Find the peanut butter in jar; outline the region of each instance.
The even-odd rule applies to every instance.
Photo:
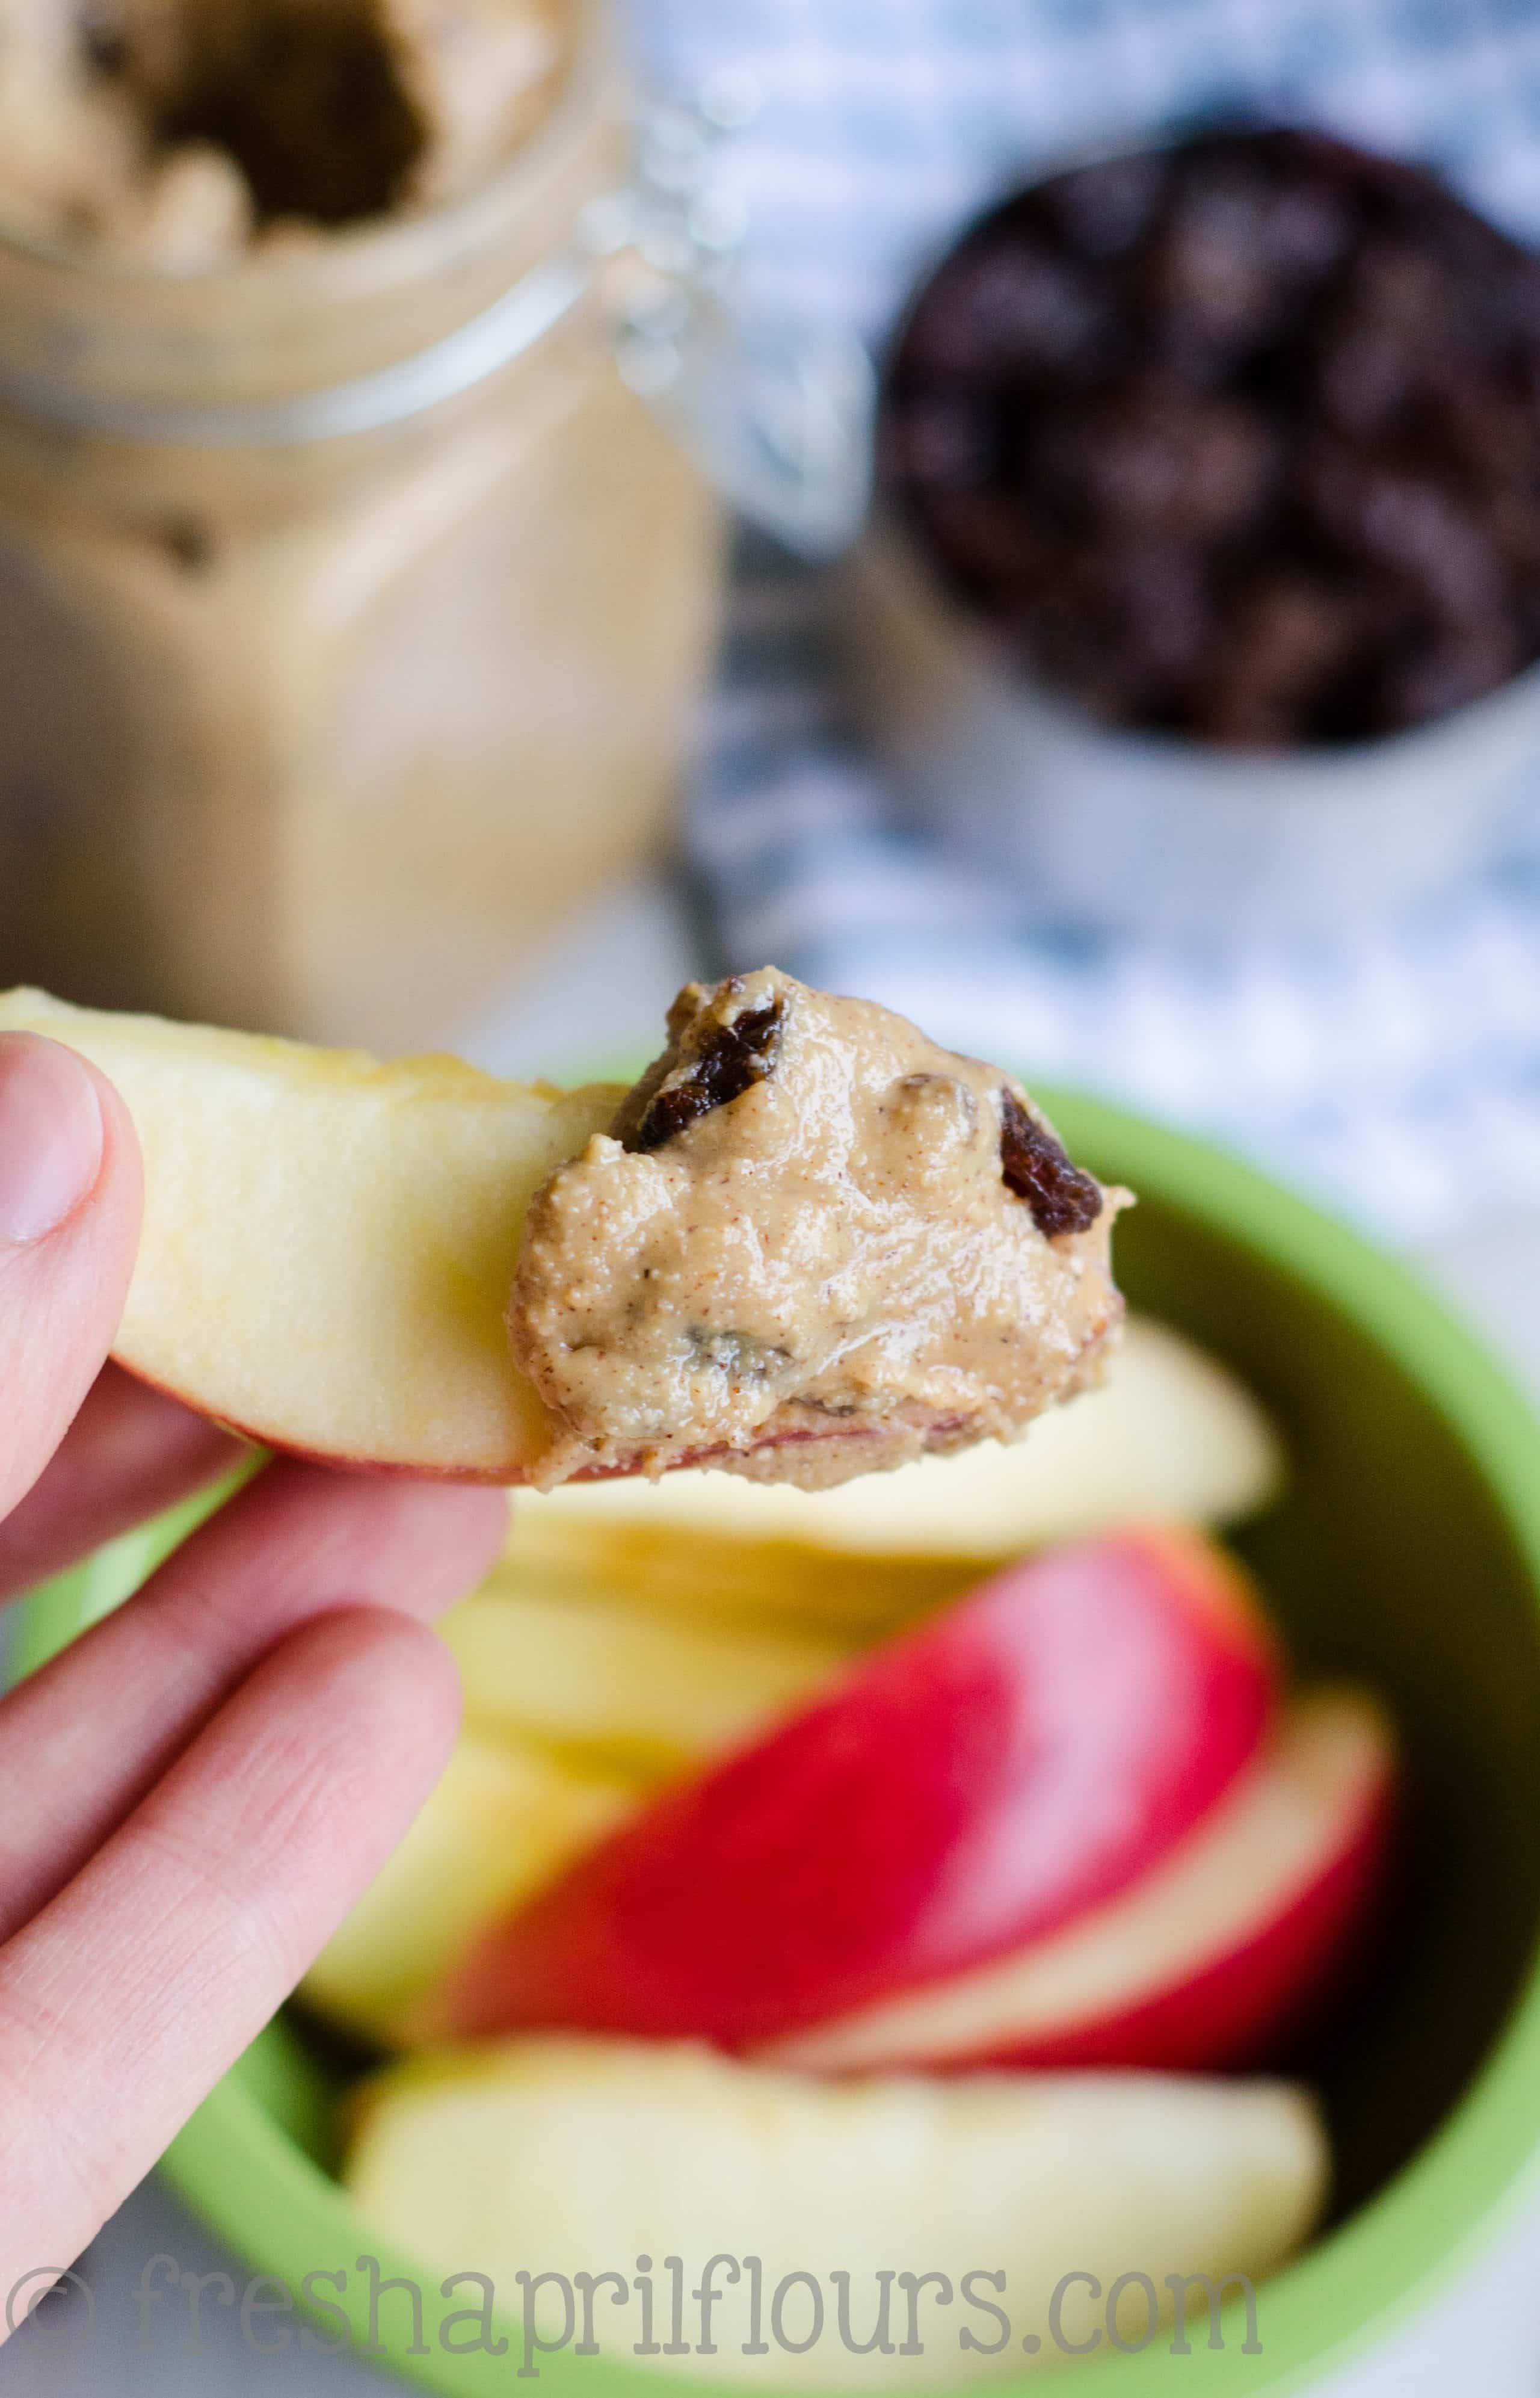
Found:
[[[584,224],[627,177],[629,105],[598,0],[0,0],[0,978],[39,980],[71,996],[392,1048],[443,1035],[511,978],[566,908],[648,850],[664,819],[716,623],[718,519],[703,483],[622,380]]]

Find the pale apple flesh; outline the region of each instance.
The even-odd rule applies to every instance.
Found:
[[[1319,2012],[1362,1946],[1383,1892],[1396,1794],[1395,1744],[1382,1709],[1362,1691],[1322,1691],[1293,1704],[1276,1736],[1189,1836],[1125,1893],[1051,1936],[980,1969],[771,2044],[765,2059],[810,2072],[957,2071],[991,2065],[1038,2068],[1097,2066],[1212,2071],[1261,2062]]]
[[[813,1632],[675,1622],[596,1597],[573,1598],[526,1588],[503,1568],[446,1618],[442,1632],[460,1666],[470,1721],[490,1735],[538,1739],[636,1771],[663,1774],[699,1765],[757,1734],[834,1681],[853,1654],[850,1645]]]
[[[931,1622],[867,1655],[819,1703],[679,1788],[664,1792],[488,1938],[429,2008],[419,2028],[445,2038],[554,2025],[749,2046],[1007,1952],[1123,1889],[1200,1820],[1255,1751],[1268,1724],[1278,1666],[1270,1637],[1237,1567],[1199,1536],[1164,1528],[1054,1550],[1011,1569]]]
[[[826,2334],[797,2354],[768,2337],[749,2355],[751,2282],[718,2267],[710,2355],[699,2356],[699,2310],[690,2304],[685,2354],[659,2356],[661,2370],[805,2390],[933,2388],[1056,2364],[1105,2318],[1096,2303],[1123,2274],[1147,2274],[1165,2317],[1176,2304],[1170,2277],[1265,2277],[1296,2251],[1318,2220],[1329,2175],[1326,2140],[1310,2097],[1286,2083],[1143,2074],[999,2075],[826,2082],[735,2062],[701,2047],[538,2036],[418,2058],[395,2068],[366,2092],[343,2177],[368,2230],[438,2274],[483,2272],[516,2310],[519,2272],[635,2273],[638,2256],[655,2260],[662,2342],[670,2337],[667,2257],[683,2259],[686,2293],[699,2287],[709,2257],[761,2260],[763,2307],[786,2274],[816,2279],[826,2309]],[[849,2322],[863,2343],[877,2331],[882,2275],[944,2275],[954,2303],[923,2297],[915,2352],[899,2288],[887,2349],[855,2353],[837,2335],[836,2274],[848,2274]],[[628,2366],[642,2334],[635,2296],[623,2311],[600,2299],[595,2337]],[[1204,2297],[1189,2292],[1188,2337],[1197,2347],[1207,2336]],[[979,2291],[1004,2306],[1011,2337],[965,2298]],[[800,2338],[808,2317],[787,2305],[787,2333]],[[562,2324],[538,2316],[545,2338],[558,2340]]]

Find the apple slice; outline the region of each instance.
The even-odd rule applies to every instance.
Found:
[[[479,1932],[498,1920],[639,1803],[641,1788],[618,1777],[582,1772],[533,1747],[462,1734],[439,1782],[402,1842],[312,1967],[301,1988],[317,2012],[391,2044],[409,2006],[435,1985]]]
[[[440,2275],[486,2274],[511,2312],[522,2289],[535,2303],[530,2325],[551,2348],[588,2339],[614,2356],[773,2389],[935,2388],[1063,2363],[1067,2350],[1108,2351],[1106,2301],[1122,2276],[1129,2312],[1117,2326],[1136,2343],[1183,2298],[1187,2339],[1206,2337],[1204,2278],[1261,2280],[1296,2251],[1318,2219],[1328,2176],[1327,2144],[1309,2095],[1285,2083],[1134,2074],[997,2075],[832,2084],[744,2065],[699,2048],[551,2037],[412,2058],[368,2088],[343,2179],[368,2229]],[[599,2277],[590,2281],[592,2330],[532,2273]],[[717,2294],[703,2337],[700,2292],[709,2280]],[[883,2290],[890,2307],[885,2348],[860,2352],[880,2334]],[[679,2330],[675,2331],[673,2259],[681,2259]],[[643,2286],[655,2301],[650,2325],[641,2316]],[[824,2335],[810,2339],[815,2292]],[[538,2371],[538,2353],[506,2360]]]
[[[1267,1724],[1276,1677],[1272,1641],[1238,1568],[1197,1534],[1155,1529],[1043,1553],[856,1665],[826,1699],[700,1778],[661,1796],[485,1942],[424,2017],[446,2037],[560,2025],[747,2046],[1004,1953],[1113,1895],[1165,1853],[1205,1813],[1252,1754]]]
[[[819,2073],[967,2069],[982,2065],[1150,2067],[1212,2070],[1257,2062],[1332,1990],[1346,1958],[1359,1947],[1384,1877],[1396,1784],[1394,1740],[1382,1708],[1363,1692],[1329,1690],[1296,1702],[1276,1738],[1182,1843],[1120,1895],[1047,1939],[953,1979],[793,2036],[764,2052],[768,2061]]]
[[[1019,1435],[1038,1413],[1095,1381],[1122,1322],[1107,1243],[1124,1192],[1101,1190],[999,1069],[942,1052],[890,1010],[814,992],[770,969],[682,991],[669,1015],[670,1044],[631,1093],[609,1085],[569,1093],[502,1083],[444,1058],[398,1061],[66,1006],[29,990],[0,995],[0,1028],[51,1034],[94,1060],[122,1090],[144,1147],[146,1200],[141,1253],[114,1354],[133,1371],[258,1440],[341,1463],[516,1484],[744,1458],[822,1487],[927,1450]]]
[[[705,1630],[832,1642],[846,1649],[867,1648],[972,1589],[1000,1560],[864,1557],[777,1543],[741,1542],[683,1531],[607,1531],[600,1540],[546,1542],[544,1520],[530,1537],[529,1522],[544,1494],[519,1490],[502,1569],[508,1586],[555,1604],[619,1607],[632,1616]],[[572,1486],[586,1489],[651,1487],[632,1476],[624,1482]]]
[[[832,1680],[850,1656],[848,1646],[812,1635],[689,1624],[639,1614],[623,1605],[564,1599],[522,1590],[503,1569],[447,1617],[441,1629],[460,1665],[469,1718],[485,1728],[580,1747],[654,1772],[696,1764],[763,1730]]]
[[[33,990],[0,995],[0,1030],[37,1031],[79,1050],[111,1077],[129,1107],[145,1157],[146,1209],[141,1252],[114,1354],[131,1371],[267,1445],[356,1464],[515,1484],[546,1436],[546,1409],[512,1361],[503,1320],[527,1206],[551,1172],[611,1119],[622,1092],[603,1085],[570,1092],[499,1082],[447,1057],[379,1063],[366,1055],[67,1006]]]

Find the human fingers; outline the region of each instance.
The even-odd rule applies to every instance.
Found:
[[[458,1724],[458,1686],[448,1652],[422,1627],[389,1610],[349,1610],[300,1629],[263,1660],[101,1850],[0,1955],[0,2286],[9,2286],[41,2257],[73,2259],[159,2155],[177,2129],[275,2009],[403,1835],[444,1764]]]
[[[199,1731],[230,1691],[275,1643],[305,1621],[341,1608],[383,1607],[431,1619],[480,1579],[504,1538],[507,1502],[495,1490],[343,1475],[303,1463],[279,1461],[199,1529],[139,1594],[0,1702],[0,1941],[9,1937],[73,1877]]]

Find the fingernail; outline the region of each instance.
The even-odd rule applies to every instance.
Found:
[[[89,1194],[100,1174],[103,1148],[102,1116],[95,1084],[81,1059],[66,1047],[33,1034],[0,1034],[0,1243],[22,1246],[37,1242],[67,1219]]]

